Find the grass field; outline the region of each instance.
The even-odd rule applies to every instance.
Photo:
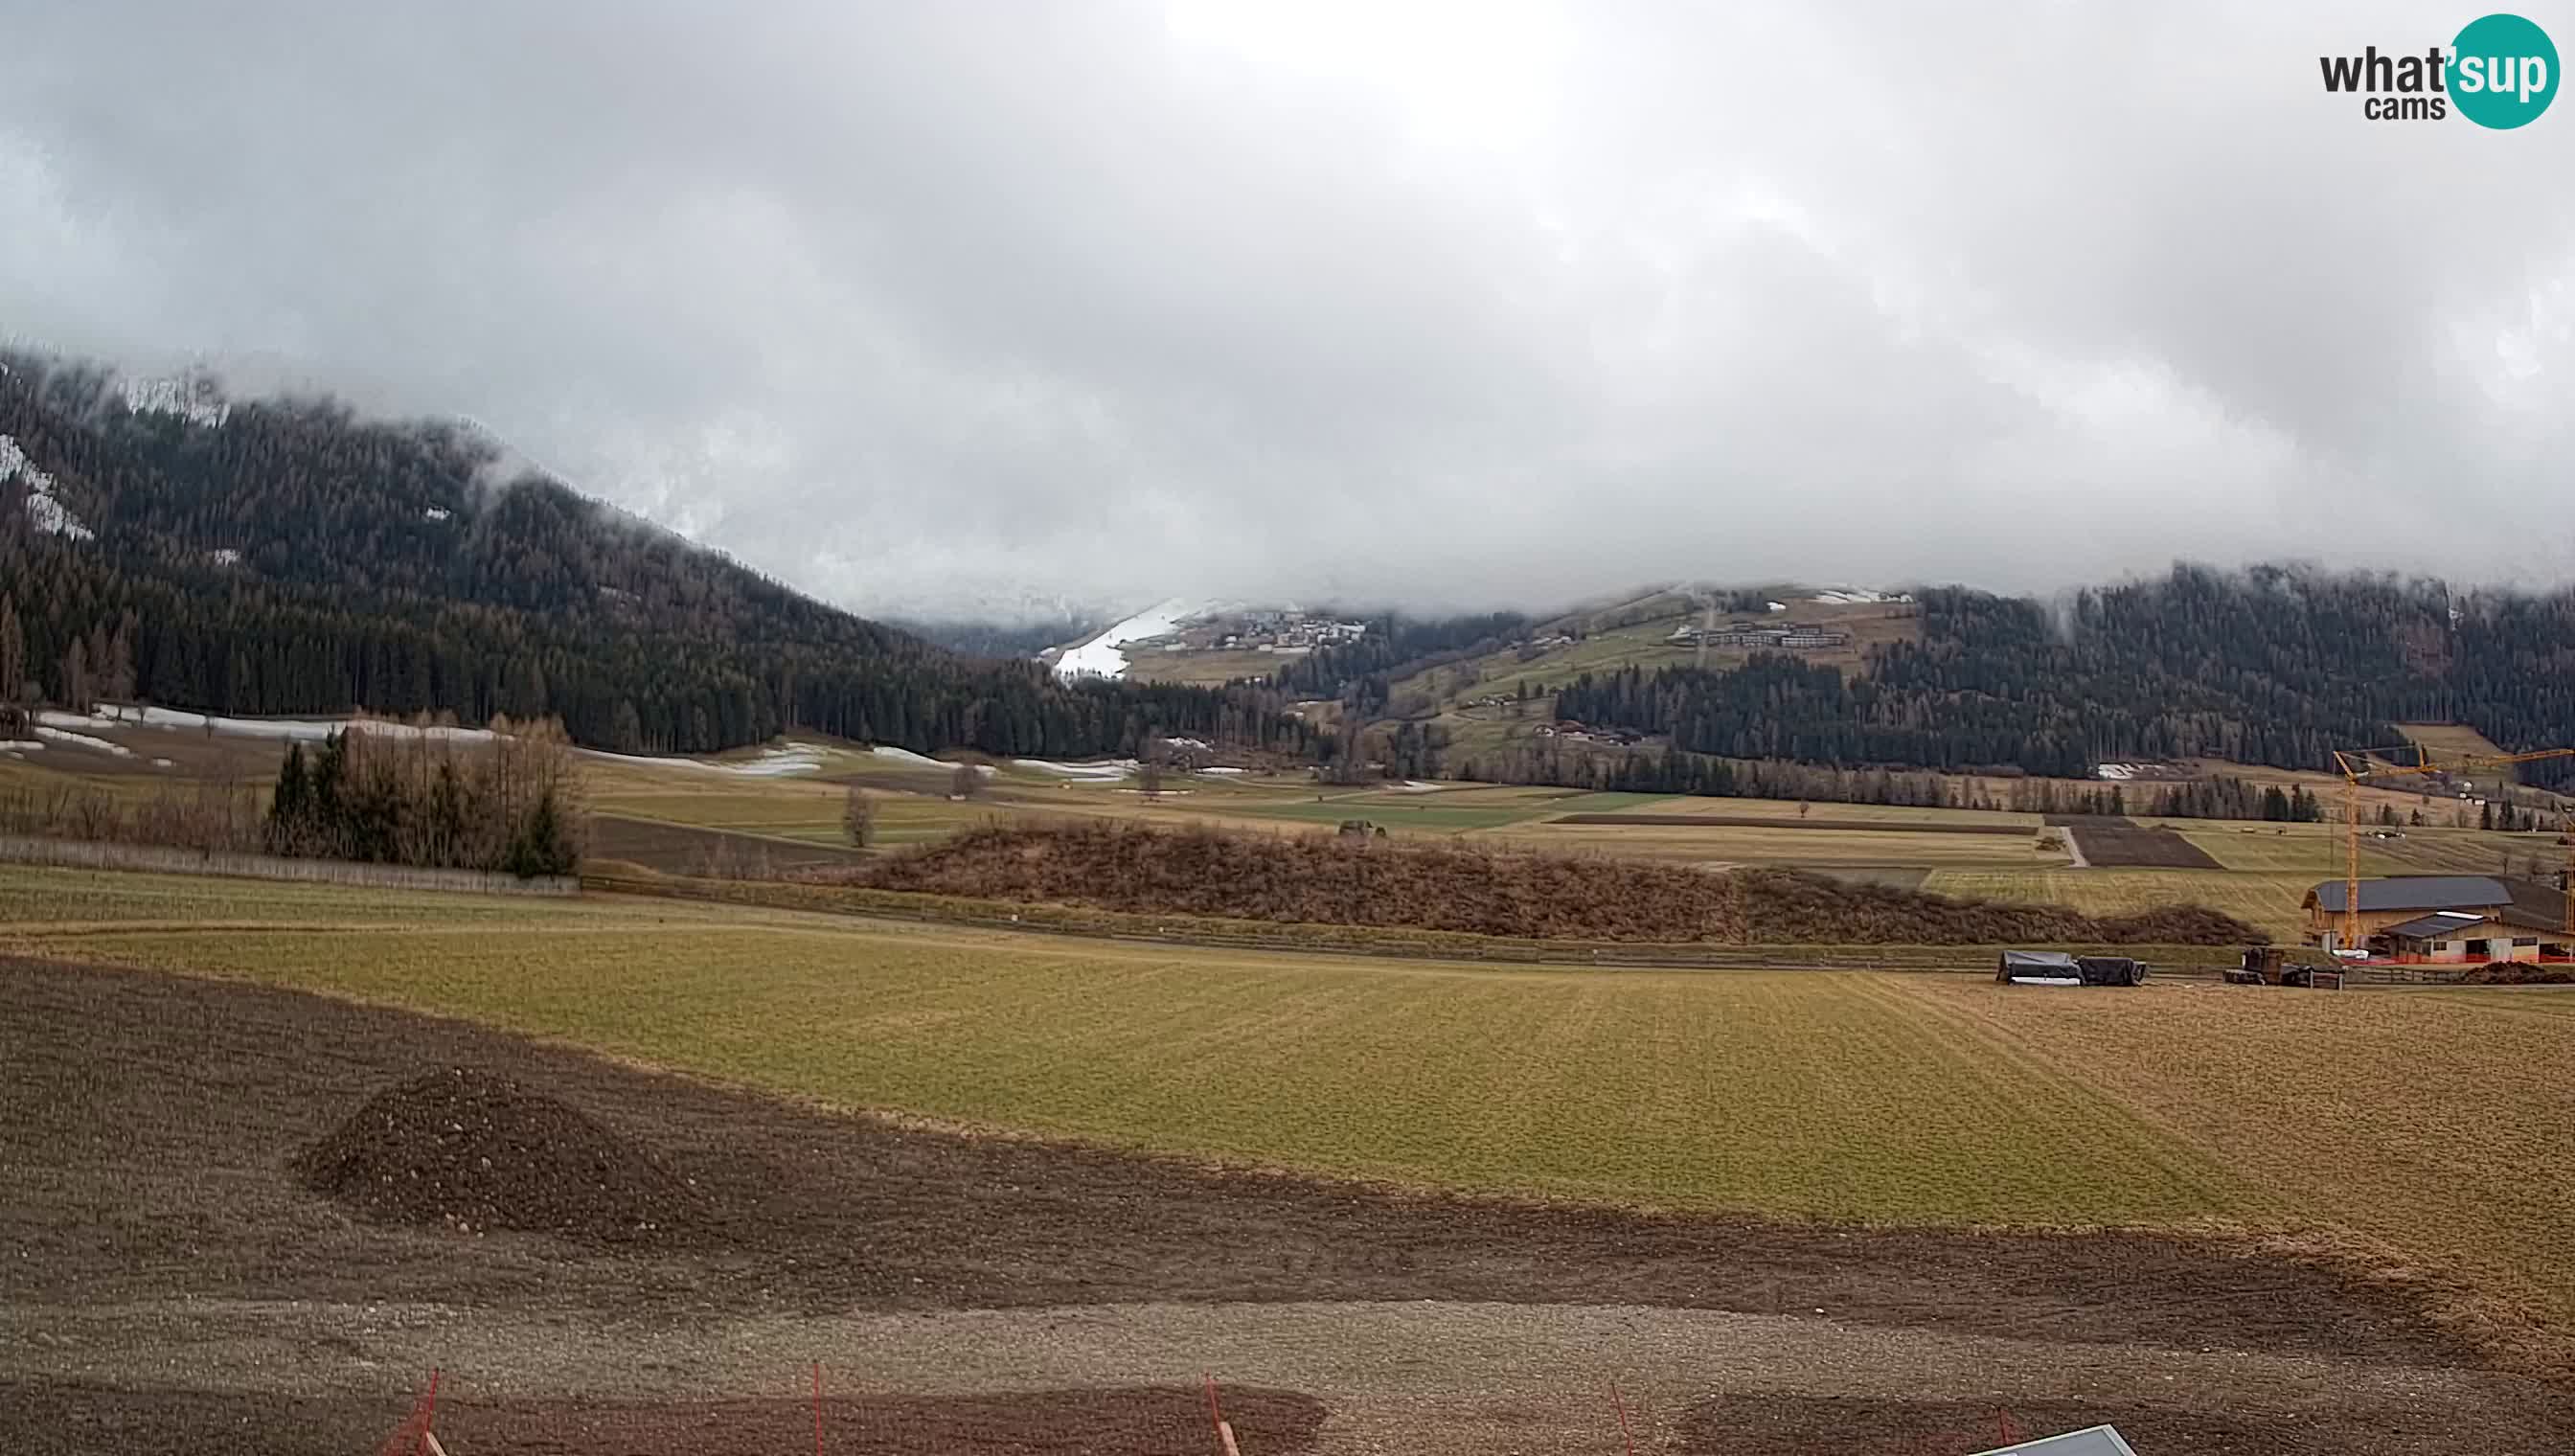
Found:
[[[2575,1319],[2575,1261],[2564,1235],[2575,1222],[2575,1183],[2563,1156],[2563,1133],[2575,1113],[2575,994],[2478,991],[2305,994],[2212,986],[2175,987],[2136,1006],[2109,997],[1989,995],[1981,987],[1918,977],[1903,984],[1916,1001],[1998,1037],[2038,1064],[2067,1071],[2209,1150],[2286,1213],[2317,1216],[2475,1279],[2482,1287],[2521,1292],[2543,1301],[2556,1321]]]
[[[1587,824],[1544,821],[1524,823],[1477,836],[1497,845],[1557,852],[1588,852],[1625,856],[1686,859],[1706,863],[1826,867],[1912,867],[1938,870],[1971,868],[2004,871],[2069,864],[2062,850],[2036,847],[2035,829],[2028,836],[1946,833],[1931,829],[1804,829],[1788,818],[1778,825],[1712,824],[1706,828],[1660,824]],[[1658,813],[1670,806],[1668,800],[1655,806]]]
[[[2165,983],[2131,993],[2033,993],[1959,975],[1525,970],[1109,943],[866,922],[781,911],[612,899],[552,902],[0,868],[0,949],[300,986],[486,1022],[668,1067],[824,1101],[1182,1154],[1465,1188],[1884,1223],[2214,1223],[2363,1241],[2442,1268],[2575,1323],[2575,1265],[2561,1238],[2575,1207],[2575,1167],[2557,1153],[2575,1113],[2575,996],[2542,991],[2306,993]]]
[[[12,919],[88,922],[80,929],[0,931],[6,947],[295,985],[457,1015],[784,1092],[1140,1147],[1436,1184],[1865,1220],[2037,1222],[2182,1219],[2248,1207],[2249,1191],[2206,1158],[2082,1087],[1938,1036],[1864,975],[1534,972],[1073,942],[625,902],[525,902],[346,894],[348,919],[328,925],[331,892],[126,875],[105,897],[75,874],[0,869]]]
[[[2230,914],[2264,930],[2285,943],[2297,943],[2305,923],[2300,899],[2318,876],[2303,873],[2144,868],[2094,869],[1936,870],[1921,885],[1926,891],[1963,897],[2058,903],[2095,915],[2126,913],[2164,904],[2197,903]],[[2212,952],[2212,962],[2226,958]]]
[[[2500,755],[2504,750],[2472,727],[2456,724],[2404,724],[2398,726],[2406,739],[2431,750],[2435,761],[2448,761],[2443,755],[2461,754]]]
[[[2565,852],[2553,833],[2509,833],[2471,828],[2404,827],[2399,838],[2370,838],[2375,826],[2364,826],[2360,865],[2364,875],[2447,873],[2528,875],[2533,868],[2550,873],[2563,865]],[[2346,868],[2344,827],[2339,823],[2267,824],[2156,819],[2173,826],[2229,869],[2306,873],[2317,878],[2340,876]]]
[[[1686,595],[1666,594],[1592,616],[1581,639],[1523,657],[1519,648],[1509,648],[1463,664],[1429,670],[1390,685],[1395,699],[1421,694],[1446,704],[1496,693],[1511,697],[1522,683],[1541,699],[1582,675],[1686,665],[1697,662],[1696,646],[1672,643],[1674,629],[1699,623],[1702,614]],[[1754,613],[1749,618],[1766,624],[1818,622],[1852,635],[1847,647],[1801,653],[1803,660],[1840,667],[1849,674],[1865,668],[1868,649],[1884,643],[1919,640],[1919,619],[1888,605],[1834,605],[1794,599],[1783,614]],[[1745,649],[1712,650],[1706,658],[1710,667],[1738,666],[1750,656]],[[1522,728],[1545,721],[1539,704],[1532,704]],[[1614,626],[1598,625],[1632,616],[1643,619]],[[1741,614],[1720,614],[1720,625]]]

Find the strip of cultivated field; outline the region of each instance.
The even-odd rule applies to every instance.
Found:
[[[613,900],[546,902],[0,868],[0,948],[285,984],[453,1015],[765,1089],[1121,1146],[1461,1188],[1890,1223],[2179,1223],[2208,1219],[2346,1233],[2530,1302],[2561,1328],[2575,1321],[2575,1269],[2561,1232],[2575,1222],[2575,1168],[2558,1153],[2575,1115],[2575,1014],[2552,992],[2310,993],[2155,982],[2139,992],[2017,991],[1967,977],[1857,973],[1532,971],[1043,938],[720,906]],[[2188,871],[2084,871],[2084,883],[2197,876]]]
[[[2151,997],[1999,995],[1949,977],[1880,977],[1880,986],[2001,1036],[2028,1058],[2083,1079],[2176,1131],[2314,1221],[2342,1226],[2495,1287],[2535,1296],[2561,1320],[2575,1317],[2575,1262],[2566,1244],[2575,1224],[2575,1181],[2565,1156],[2566,1128],[2575,1125],[2575,995],[2557,990],[2324,993],[2204,985],[2158,987]]]
[[[139,877],[115,905],[43,910],[44,871],[0,870],[32,920],[93,920],[55,933],[0,932],[17,949],[304,986],[484,1021],[765,1088],[1129,1146],[1441,1185],[1865,1220],[2039,1223],[2178,1220],[2244,1210],[2248,1191],[2207,1159],[2064,1074],[2038,1072],[1966,1037],[1934,1035],[1912,1008],[1856,992],[1866,975],[1519,971],[1055,940],[796,916],[578,902],[558,914],[520,904],[485,922],[437,913],[444,897],[358,897],[339,927],[310,887],[274,905],[267,884],[224,885],[238,900],[220,906],[197,884]],[[243,922],[218,929],[168,928],[194,914]],[[152,924],[120,929],[111,912]]]
[[[2029,869],[2005,871],[1942,868],[1934,870],[1921,885],[1928,892],[1960,897],[2061,904],[2094,916],[2127,913],[2173,903],[2200,903],[2265,930],[2278,940],[2295,945],[2305,925],[2300,896],[2321,876],[2296,873],[2150,868]],[[2224,952],[2209,952],[2211,965],[2228,959]]]

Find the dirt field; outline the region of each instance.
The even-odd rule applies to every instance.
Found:
[[[668,873],[707,873],[710,867],[730,863],[778,872],[818,865],[836,865],[867,862],[866,853],[847,847],[656,820],[597,814],[590,821],[589,856],[596,861],[625,861]]]
[[[2050,815],[2047,822],[2072,832],[2087,864],[2098,867],[2158,867],[2214,870],[2224,867],[2203,848],[2169,827],[2143,825],[2122,816]]]
[[[805,1364],[825,1366],[830,1451],[1207,1451],[1192,1385],[1214,1370],[1250,1453],[1616,1449],[1605,1384],[1618,1381],[1645,1450],[1840,1455],[1887,1427],[1966,1445],[2002,1406],[2047,1419],[2121,1418],[2198,1453],[2454,1453],[2465,1429],[2497,1456],[2563,1452],[2575,1431],[2568,1392],[2515,1374],[2429,1315],[2431,1290],[2236,1242],[2147,1234],[1891,1231],[1438,1197],[895,1125],[765,1100],[443,1020],[257,986],[22,961],[0,964],[0,1443],[6,1451],[364,1451],[395,1426],[430,1364],[447,1371],[440,1426],[465,1453],[798,1449],[810,1433]],[[472,1066],[562,1100],[690,1180],[722,1214],[713,1244],[643,1250],[535,1235],[389,1226],[358,1218],[301,1185],[288,1164],[381,1091],[446,1066]]]

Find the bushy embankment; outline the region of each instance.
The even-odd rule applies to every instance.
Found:
[[[1347,840],[1330,836],[1179,831],[1106,823],[1043,828],[987,826],[876,864],[815,872],[807,877],[883,889],[1034,903],[1066,903],[1119,911],[1423,929],[1526,938],[1765,944],[2239,944],[2265,938],[2251,926],[2203,906],[2179,905],[2102,918],[2055,906],[1971,901],[1781,869],[1745,869],[1718,873],[1654,862],[1482,850],[1446,844]]]

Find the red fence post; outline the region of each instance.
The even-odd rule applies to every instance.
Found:
[[[823,1427],[822,1384],[819,1361],[812,1364],[812,1397],[816,1456],[822,1456],[824,1444]]]
[[[1608,1388],[1624,1442],[1627,1456],[1635,1456],[1635,1445],[1630,1425],[1620,1397],[1613,1379]]]
[[[1217,1386],[1210,1372],[1202,1371],[1213,1426],[1223,1456],[1240,1456],[1234,1433],[1222,1415]]]

